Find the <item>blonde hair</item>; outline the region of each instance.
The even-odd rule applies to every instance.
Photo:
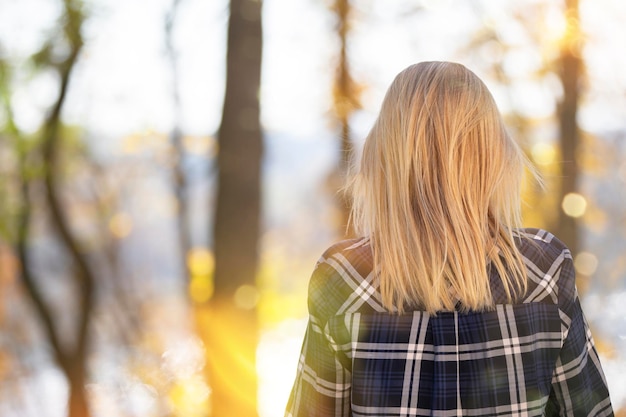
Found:
[[[526,291],[526,270],[521,256],[515,245],[515,228],[521,225],[521,184],[526,166],[533,170],[524,154],[507,132],[494,100],[484,83],[473,73],[462,65],[448,62],[423,62],[411,66],[399,73],[387,92],[379,115],[365,142],[360,162],[350,187],[353,199],[352,220],[357,231],[369,236],[384,305],[390,310],[402,313],[407,306],[423,309],[429,312],[461,310],[487,310],[493,307],[488,268],[496,268],[509,301]]]

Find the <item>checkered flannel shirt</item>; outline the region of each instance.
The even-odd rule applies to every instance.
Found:
[[[372,271],[371,249],[367,239],[342,241],[327,250],[316,266],[309,285],[309,319],[295,381],[285,414],[290,417],[313,416],[566,416],[613,416],[608,390],[588,325],[583,315],[575,285],[575,275],[570,251],[554,236],[542,230],[524,229],[519,232],[530,238],[519,243],[528,270],[529,290],[519,303],[508,304],[500,280],[494,272],[491,277],[492,292],[497,305],[495,310],[486,312],[444,312],[433,316],[421,311],[413,311],[400,315],[391,313],[383,307],[376,278]]]

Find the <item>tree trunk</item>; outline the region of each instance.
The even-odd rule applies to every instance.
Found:
[[[578,0],[566,0],[567,32],[562,47],[559,64],[559,75],[563,88],[563,97],[558,107],[558,111],[560,134],[560,147],[562,158],[561,184],[559,200],[561,203],[567,194],[577,192],[579,171],[577,158],[579,143],[579,131],[577,121],[577,115],[581,81],[582,62],[581,55],[581,41],[578,5]],[[577,254],[579,247],[579,239],[578,222],[576,218],[567,215],[560,209],[556,234],[569,247],[573,254]]]
[[[262,139],[259,96],[262,48],[261,0],[230,0],[225,98],[221,124],[218,135],[219,143],[218,163],[219,173],[216,213],[214,223],[214,248],[215,256],[214,295],[210,302],[206,332],[210,382],[212,389],[213,417],[236,416],[256,416],[257,392],[255,355],[258,338],[258,327],[255,307],[257,295],[255,281],[259,255],[261,196],[260,180],[262,152]]]
[[[85,389],[85,370],[83,365],[80,362],[75,364],[70,363],[68,368],[66,371],[66,376],[68,374],[69,386],[68,417],[90,417],[88,402]]]
[[[32,301],[58,365],[65,375],[69,386],[68,417],[90,417],[89,409],[85,390],[87,353],[89,344],[89,331],[94,303],[96,274],[84,255],[79,243],[73,233],[58,189],[58,179],[61,167],[59,163],[58,154],[62,145],[61,138],[61,114],[67,94],[72,73],[83,45],[81,30],[84,19],[81,0],[64,0],[64,33],[69,46],[68,56],[59,63],[48,59],[44,64],[57,70],[60,80],[58,95],[41,128],[41,153],[43,165],[43,179],[48,215],[61,243],[67,251],[75,269],[72,278],[76,287],[79,307],[76,313],[75,344],[71,346],[63,345],[56,325],[53,310],[46,304],[41,290],[37,285],[33,276],[27,242],[29,234],[31,211],[30,187],[31,181],[27,172],[27,155],[20,155],[21,193],[24,205],[19,221],[19,235],[17,243],[17,250],[21,265],[21,279]],[[41,54],[42,58],[48,56],[49,52]]]

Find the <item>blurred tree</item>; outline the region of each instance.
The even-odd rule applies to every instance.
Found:
[[[214,294],[209,302],[207,322],[200,322],[208,352],[209,383],[212,389],[212,416],[255,416],[257,412],[256,348],[258,341],[258,321],[256,311],[258,296],[256,281],[259,253],[261,197],[260,182],[262,151],[259,96],[262,52],[262,0],[231,0],[228,29],[226,75],[226,85],[222,119],[218,134],[219,146],[217,161],[219,172],[216,212],[214,222],[214,251],[215,255]]]
[[[186,283],[189,284],[190,274],[188,263],[185,261],[191,250],[190,222],[188,210],[187,181],[184,169],[185,151],[182,141],[180,92],[178,62],[178,57],[173,42],[173,28],[181,0],[174,0],[170,9],[166,16],[165,29],[165,40],[166,52],[170,68],[172,81],[171,91],[174,117],[174,125],[170,134],[170,141],[172,148],[172,172],[174,189],[177,205],[177,226],[178,240]]]
[[[18,217],[16,247],[21,266],[21,278],[40,319],[57,364],[67,378],[69,387],[68,416],[73,417],[86,417],[90,415],[85,389],[87,374],[87,359],[89,340],[89,328],[93,308],[95,275],[70,227],[58,190],[59,173],[61,167],[58,156],[62,138],[61,115],[72,73],[83,44],[81,30],[84,19],[83,3],[78,0],[64,0],[59,33],[54,34],[33,57],[33,63],[38,67],[56,71],[60,81],[57,96],[40,129],[37,147],[29,150],[23,146],[24,137],[17,130],[13,122],[7,124],[14,135],[18,149],[19,174],[22,204]],[[63,340],[53,311],[48,304],[34,276],[28,245],[29,232],[33,204],[31,165],[37,156],[36,151],[40,152],[46,206],[48,214],[62,244],[66,248],[73,263],[72,276],[77,292],[79,303],[73,344]],[[58,46],[62,44],[66,47],[61,55]]]
[[[349,221],[351,207],[349,197],[341,190],[345,184],[353,156],[353,145],[350,128],[350,118],[354,111],[361,108],[360,99],[360,88],[354,81],[350,72],[348,52],[348,36],[350,28],[351,12],[351,5],[349,0],[335,0],[331,7],[337,18],[336,29],[340,47],[333,89],[333,114],[340,127],[340,138],[341,142],[339,163],[330,174],[329,182],[331,190],[335,193],[337,207],[339,211],[339,232],[346,237],[353,237],[354,231]]]
[[[563,95],[558,104],[559,139],[562,160],[561,171],[561,182],[559,192],[559,202],[565,205],[567,196],[578,192],[578,183],[579,171],[578,154],[580,135],[577,119],[579,99],[581,93],[583,64],[582,55],[582,46],[583,38],[580,27],[579,8],[578,0],[565,0],[565,8],[566,30],[561,44],[560,55],[556,63],[557,71],[563,90]],[[577,254],[579,249],[579,231],[577,218],[570,215],[562,208],[559,212],[558,222],[556,233],[567,245],[573,254]]]

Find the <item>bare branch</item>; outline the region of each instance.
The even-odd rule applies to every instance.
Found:
[[[44,181],[47,201],[51,217],[62,241],[67,248],[77,268],[77,278],[80,284],[81,300],[77,340],[74,355],[81,359],[85,357],[86,351],[89,316],[92,310],[95,275],[80,250],[79,245],[72,233],[65,217],[57,188],[57,151],[59,147],[60,133],[60,116],[66,97],[71,75],[83,45],[81,37],[79,33],[83,17],[77,9],[79,6],[70,0],[66,0],[65,3],[68,22],[66,24],[67,36],[72,46],[69,55],[58,67],[61,80],[58,97],[44,123],[42,131],[42,151],[45,168]]]
[[[52,313],[46,304],[35,282],[34,277],[30,268],[31,263],[28,251],[27,243],[29,231],[31,212],[31,204],[29,192],[29,183],[27,179],[22,177],[21,191],[23,206],[18,217],[18,226],[17,250],[18,256],[21,266],[21,272],[20,277],[36,309],[44,327],[44,330],[55,354],[56,359],[60,364],[66,361],[61,344],[52,319]]]
[[[178,79],[178,59],[173,42],[173,30],[176,19],[177,12],[181,2],[180,0],[173,0],[172,6],[166,16],[165,29],[165,39],[166,53],[170,67],[172,79],[172,95],[174,110],[174,125],[170,134],[170,142],[172,146],[172,156],[173,162],[172,169],[174,188],[177,204],[177,212],[178,234],[179,246],[182,257],[184,274],[187,283],[190,278],[190,272],[186,261],[186,257],[191,247],[191,238],[189,230],[190,223],[188,214],[187,191],[187,180],[183,164],[185,155],[184,147],[182,142],[181,115],[180,90]]]

